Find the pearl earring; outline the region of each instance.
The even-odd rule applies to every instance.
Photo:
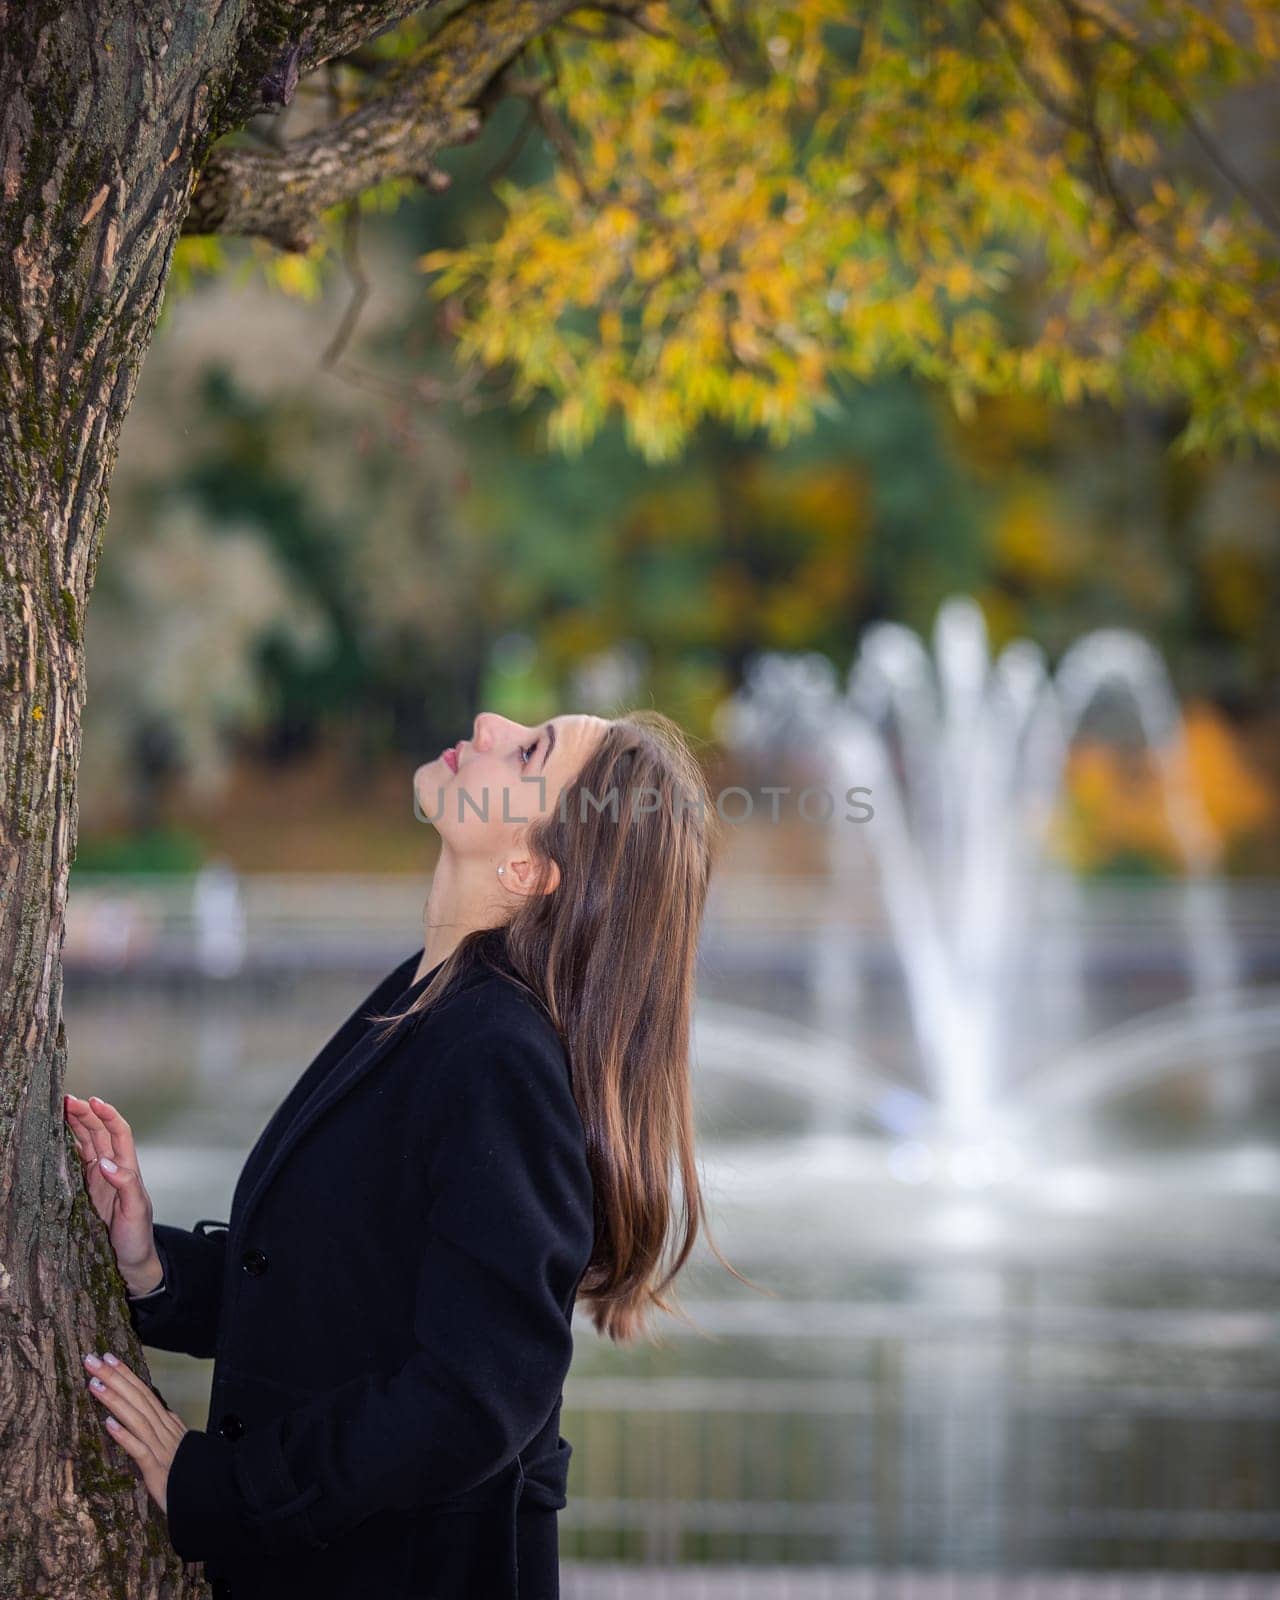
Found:
[[[496,868],[498,875],[502,875],[506,869],[501,865]]]

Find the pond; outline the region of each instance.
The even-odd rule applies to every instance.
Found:
[[[1248,898],[1243,987],[1208,1030],[1191,1010],[1169,923],[1134,891],[1125,924],[1093,913],[1077,1045],[1052,1045],[1062,1072],[1037,1072],[1035,1035],[1022,1038],[1020,1114],[988,1142],[948,1147],[909,1125],[919,1091],[890,951],[868,940],[851,1009],[858,1049],[831,1037],[803,938],[719,916],[706,929],[694,1043],[700,1169],[715,1242],[751,1285],[736,1281],[702,1245],[678,1285],[678,1304],[693,1324],[659,1317],[662,1342],[614,1349],[579,1311],[562,1430],[575,1448],[561,1538],[565,1560],[790,1564],[950,1570],[1272,1571],[1280,1554],[1280,1124],[1274,899]],[[225,1218],[241,1163],[273,1110],[336,1026],[388,970],[421,944],[412,915],[386,929],[317,945],[262,936],[238,971],[214,978],[181,963],[69,964],[65,989],[72,1093],[101,1093],[131,1119],[158,1221]],[[153,1352],[153,1375],[191,1426],[206,1425],[211,1363]]]

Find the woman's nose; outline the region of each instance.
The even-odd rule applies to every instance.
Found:
[[[476,715],[473,725],[473,746],[486,751],[494,739],[504,734],[523,737],[531,731],[498,714],[485,712]]]

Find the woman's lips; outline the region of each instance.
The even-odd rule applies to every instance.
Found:
[[[442,752],[441,758],[452,772],[456,773],[458,769],[458,765],[457,746],[449,748]]]

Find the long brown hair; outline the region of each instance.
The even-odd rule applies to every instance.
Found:
[[[687,1318],[667,1291],[691,1253],[701,1227],[714,1254],[739,1281],[751,1283],[728,1262],[711,1238],[695,1158],[690,1071],[690,1035],[698,944],[715,852],[722,833],[703,770],[678,724],[654,708],[638,708],[613,719],[554,809],[530,824],[527,842],[540,867],[537,882],[501,929],[479,929],[464,936],[411,1007],[387,1020],[394,1025],[434,1004],[465,966],[485,959],[497,937],[513,973],[544,1007],[566,1048],[594,1186],[596,1243],[578,1292],[598,1333],[624,1343],[647,1331],[651,1308]],[[682,1199],[676,1227],[672,1183],[678,1174]],[[553,861],[561,874],[555,890],[543,893]]]

